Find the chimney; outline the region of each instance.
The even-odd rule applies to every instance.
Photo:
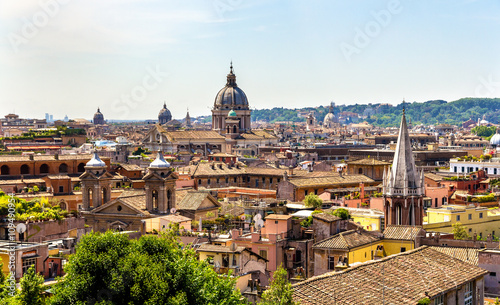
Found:
[[[237,229],[232,229],[231,231],[231,235],[232,239],[237,239],[239,236],[240,231]]]
[[[251,235],[251,241],[252,243],[257,242],[260,240],[260,232],[252,232]]]

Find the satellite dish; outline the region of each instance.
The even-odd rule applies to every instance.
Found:
[[[234,252],[235,250],[236,252],[237,247],[236,243],[232,243],[230,246],[230,251]]]
[[[175,208],[171,208],[170,210],[171,214],[175,214],[176,213],[176,209]]]
[[[258,230],[263,227],[264,223],[263,219],[262,221],[262,216],[260,214],[256,214],[253,219],[255,224],[256,225],[254,225],[257,230]]]

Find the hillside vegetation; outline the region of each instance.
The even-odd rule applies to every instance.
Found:
[[[437,124],[447,124],[458,125],[470,119],[476,120],[484,115],[486,120],[496,124],[500,123],[500,98],[463,98],[458,100],[450,102],[442,100],[436,100],[419,103],[420,102],[405,103],[407,118],[414,124],[422,124],[426,125]],[[346,112],[350,112],[358,114],[365,117],[360,119],[353,119],[353,122],[360,121],[366,121],[371,124],[384,127],[395,126],[399,124],[403,106],[402,103],[395,106],[379,103],[377,104],[365,104],[343,105],[335,107],[335,113]],[[254,110],[252,112],[252,121],[263,120],[273,123],[279,121],[304,122],[305,118],[296,116],[300,112],[316,111],[315,117],[318,121],[322,121],[328,112],[328,103],[327,105],[316,107],[306,107],[298,109],[277,108]]]

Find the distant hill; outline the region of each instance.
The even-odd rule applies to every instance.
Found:
[[[407,119],[411,119],[413,124],[422,124],[427,125],[447,123],[446,124],[458,125],[470,119],[477,120],[485,115],[485,119],[492,123],[497,124],[500,122],[500,98],[464,98],[450,102],[442,100],[434,100],[421,103],[416,102],[410,103],[405,103]],[[384,127],[395,126],[399,124],[403,106],[402,103],[396,106],[379,103],[377,104],[364,104],[344,105],[336,106],[334,112],[337,114],[341,112],[352,112],[364,117],[353,121],[366,121],[371,124]],[[305,122],[305,118],[296,116],[299,113],[305,113],[314,110],[316,111],[315,117],[318,121],[323,121],[324,117],[328,112],[328,104],[324,106],[314,107],[308,107],[297,109],[277,108],[252,110],[252,121],[262,120],[272,123],[278,121]]]

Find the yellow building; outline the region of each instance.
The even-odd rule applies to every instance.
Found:
[[[425,236],[425,232],[422,227],[414,226],[391,225],[385,229],[382,237],[366,231],[356,230],[352,230],[340,233],[318,242],[313,245],[314,267],[314,274],[315,276],[338,269],[342,269],[356,263],[360,263],[415,249],[418,245],[418,238]]]
[[[362,226],[365,230],[370,231],[384,231],[384,214],[382,211],[374,209],[352,208],[344,208],[349,210],[350,215],[354,222]]]
[[[481,238],[485,238],[490,234],[493,236],[500,236],[500,209],[489,209],[484,207],[480,207],[456,205],[444,205],[440,208],[431,208],[427,209],[427,216],[425,217],[423,226],[426,231],[452,233],[454,224],[458,222],[465,226],[468,233],[471,237],[475,234]]]

